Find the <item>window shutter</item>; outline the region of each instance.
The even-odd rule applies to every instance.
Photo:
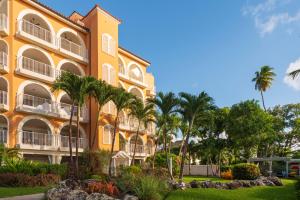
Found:
[[[104,105],[102,109],[102,112],[108,114],[109,112],[109,103],[108,103]]]
[[[109,46],[108,48],[109,44],[109,39],[107,35],[103,34],[102,37],[102,50],[107,53],[109,52]]]
[[[105,64],[102,66],[102,80],[107,81],[105,82],[109,83],[109,78],[108,80],[109,75],[108,77],[109,73],[109,66]]]
[[[115,40],[111,38],[109,44],[109,54],[113,56],[115,56],[115,50],[116,44]]]
[[[116,85],[116,80],[115,71],[113,67],[111,67],[110,70],[110,84],[114,86]]]
[[[103,144],[110,144],[110,129],[112,129],[108,126],[106,126],[104,127],[103,136]]]

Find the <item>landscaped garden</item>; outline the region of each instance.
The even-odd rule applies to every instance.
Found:
[[[97,150],[93,148],[94,136],[98,134],[98,130],[91,130],[95,134],[90,134],[89,148],[83,153],[79,154],[78,149],[79,130],[77,134],[75,145],[76,152],[74,156],[72,140],[69,140],[70,158],[66,164],[50,164],[26,161],[18,153],[18,149],[11,149],[1,148],[0,185],[4,194],[8,196],[46,191],[46,198],[50,200],[69,199],[95,200],[100,199],[136,199],[145,200],[178,199],[296,199],[300,185],[296,179],[280,179],[276,176],[298,176],[299,168],[295,165],[287,167],[284,162],[266,162],[262,161],[250,164],[248,160],[253,157],[273,157],[300,158],[298,151],[292,151],[292,146],[300,141],[299,121],[300,117],[300,104],[290,104],[267,109],[264,102],[262,108],[256,100],[247,100],[236,104],[229,108],[218,108],[214,103],[214,99],[204,92],[195,95],[183,92],[177,95],[171,92],[164,93],[159,92],[156,97],[143,102],[138,98],[120,88],[116,88],[92,77],[79,77],[68,72],[63,72],[53,85],[53,91],[62,90],[68,93],[73,102],[70,124],[75,114],[77,125],[79,121],[80,109],[74,112],[75,106],[81,107],[89,99],[93,99],[97,102],[99,107],[96,117],[101,118],[101,108],[110,101],[114,102],[116,109],[112,139],[112,145],[110,151]],[[139,125],[135,133],[139,137],[141,125],[145,127],[150,123],[156,123],[155,148],[153,155],[147,158],[145,162],[137,163],[135,159],[137,144],[137,136],[134,145],[134,152],[129,166],[121,166],[114,168],[112,163],[115,152],[114,148],[120,122],[119,115],[121,111],[125,111],[135,118]],[[265,90],[270,87],[275,74],[271,67],[262,67],[253,80],[255,84],[255,88],[261,92],[262,97]],[[207,169],[211,171],[212,177],[183,176],[192,172],[183,170],[197,164],[205,165]],[[179,131],[182,135],[182,139],[177,147],[171,140]],[[99,127],[98,120],[95,125]],[[72,131],[70,127],[70,139]]]

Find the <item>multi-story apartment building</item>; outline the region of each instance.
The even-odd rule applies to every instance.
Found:
[[[69,71],[80,76],[90,75],[98,79],[103,79],[108,83],[117,87],[121,87],[144,100],[149,97],[155,95],[154,77],[146,71],[150,63],[144,59],[119,46],[118,39],[118,27],[122,22],[97,5],[84,16],[74,11],[71,16],[66,17],[35,0],[0,0],[0,32],[1,36],[0,43],[0,142],[9,147],[18,147],[24,158],[55,163],[59,163],[68,156],[68,119],[70,115],[70,100],[67,94],[63,92],[51,92],[51,85],[62,71]],[[115,113],[114,105],[110,102],[103,110],[99,128],[95,127],[97,119],[96,114],[97,106],[92,99],[82,110],[80,118],[80,139],[79,143],[81,153],[87,146],[88,136],[93,134],[95,129],[98,128],[94,149],[110,149],[112,140],[113,120]],[[133,152],[133,143],[137,126],[135,120],[122,113],[120,127],[116,139],[115,152],[115,165],[129,163]],[[143,160],[153,152],[153,146],[154,125],[150,124],[147,129],[143,129],[138,139],[136,159]]]

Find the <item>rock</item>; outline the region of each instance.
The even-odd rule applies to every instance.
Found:
[[[283,184],[281,180],[277,177],[275,176],[270,176],[272,177],[268,177],[268,180],[272,182],[277,186],[283,186]]]
[[[172,180],[168,180],[167,183],[169,187],[169,188],[174,189],[178,189],[178,183],[176,181]]]
[[[242,187],[241,183],[237,181],[232,181],[234,182],[227,183],[228,188],[231,189],[237,189],[241,187]]]
[[[252,186],[250,182],[251,181],[243,180],[245,181],[240,181],[240,183],[242,186],[243,187],[251,187]]]
[[[68,188],[74,190],[76,190],[81,189],[81,185],[80,182],[79,182],[75,180],[69,179],[65,179],[67,180],[62,181],[58,184],[58,188]]]
[[[49,190],[48,191],[46,195],[46,198],[49,200],[58,200],[67,199],[67,198],[70,194],[70,189],[66,188],[53,188]]]
[[[261,180],[256,180],[255,183],[256,181],[256,186],[265,186],[265,183]]]
[[[190,187],[193,188],[200,188],[201,186],[198,181],[194,180],[190,182]]]
[[[202,188],[215,188],[215,184],[216,185],[214,182],[210,181],[205,181],[200,183]]]
[[[131,195],[127,194],[121,199],[124,200],[139,200],[138,197]]]
[[[87,200],[119,200],[117,199],[116,199],[105,194],[95,193],[93,193],[91,194],[84,199]],[[128,200],[139,200],[137,199],[125,199]]]
[[[69,194],[67,198],[67,200],[84,200],[86,199],[88,195],[85,191],[81,190],[72,190]]]

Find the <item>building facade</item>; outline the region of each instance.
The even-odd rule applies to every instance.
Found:
[[[0,142],[9,147],[18,147],[24,158],[54,163],[59,163],[68,157],[68,120],[70,115],[71,101],[67,94],[62,91],[52,92],[51,85],[62,71],[68,71],[81,76],[89,75],[103,80],[116,87],[121,87],[144,100],[155,95],[155,85],[153,75],[147,72],[150,63],[144,59],[119,46],[118,39],[118,27],[122,22],[97,5],[84,16],[76,12],[67,17],[34,0],[0,0],[0,138]],[[80,130],[79,151],[82,152],[87,146],[89,136],[93,136],[94,130],[98,128],[98,133],[95,137],[94,148],[110,150],[112,141],[113,121],[115,114],[115,106],[111,101],[103,108],[100,119],[96,117],[97,104],[91,99],[81,110],[80,121]],[[131,118],[124,112],[120,117],[120,129],[116,135],[115,156],[115,166],[130,162],[133,150],[133,143],[137,126],[135,119]],[[154,147],[153,139],[154,133],[154,124],[149,124],[148,128],[143,128],[139,137],[136,157],[140,160],[144,160],[153,153]],[[100,126],[96,127],[96,121],[100,120]]]

